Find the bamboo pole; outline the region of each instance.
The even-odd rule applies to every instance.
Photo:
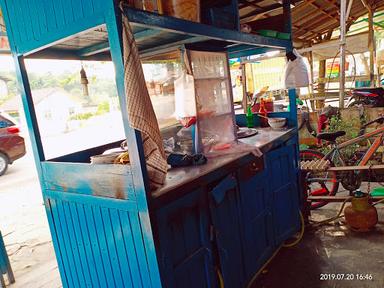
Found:
[[[341,0],[340,3],[340,57],[340,72],[339,93],[339,107],[344,109],[345,82],[345,73],[346,51],[345,47],[346,41],[346,8],[347,10],[346,4],[346,0]]]

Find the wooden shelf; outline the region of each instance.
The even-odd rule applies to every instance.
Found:
[[[153,56],[168,52],[179,48],[183,45],[197,45],[198,49],[206,47],[208,48],[217,47],[218,49],[225,50],[234,55],[241,55],[237,53],[253,55],[256,52],[264,52],[270,49],[284,49],[289,46],[290,41],[261,36],[252,34],[244,33],[234,30],[219,28],[213,26],[172,17],[157,14],[139,10],[126,6],[124,9],[124,13],[129,19],[140,54],[142,58]],[[28,57],[33,58],[50,58],[73,59],[96,60],[109,60],[109,43],[107,37],[107,30],[104,24],[96,28],[85,33],[81,33],[40,50],[30,54]]]
[[[224,29],[204,24],[171,17],[148,12],[131,8],[126,6],[124,9],[124,13],[128,18],[130,22],[133,26],[139,26],[155,30],[164,30],[168,32],[170,37],[176,34],[190,36],[189,42],[194,43],[193,39],[199,42],[206,40],[215,40],[227,42],[226,48],[234,49],[235,46],[242,45],[243,49],[248,49],[254,45],[254,48],[261,47],[268,47],[280,49],[289,47],[290,41],[246,33],[239,32],[234,30]]]
[[[224,81],[228,79],[228,77],[208,77],[206,78],[194,78],[194,81],[210,81],[214,80],[219,81]]]

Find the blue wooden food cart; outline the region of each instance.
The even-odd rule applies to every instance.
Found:
[[[258,135],[248,138],[246,142],[259,148],[264,154],[260,158],[248,153],[233,154],[215,158],[200,166],[170,169],[164,186],[151,192],[149,188],[140,132],[131,128],[127,114],[124,87],[121,27],[122,13],[128,17],[141,55],[152,55],[183,45],[197,43],[206,50],[212,49],[214,42],[234,57],[256,54],[273,49],[290,50],[293,44],[289,41],[239,32],[239,18],[236,0],[228,1],[227,5],[207,11],[205,24],[184,20],[123,6],[122,12],[116,0],[81,0],[77,1],[53,0],[0,0],[21,91],[23,104],[62,282],[64,287],[198,287],[246,287],[257,272],[280,245],[299,230],[298,152],[296,127],[295,91],[289,91],[291,110],[281,114],[288,119],[289,128],[282,131],[261,130]],[[85,60],[113,60],[116,72],[116,82],[131,165],[90,165],[89,158],[119,144],[110,143],[51,159],[45,156],[25,63],[26,58],[72,59]],[[290,33],[290,0],[283,0],[285,31]],[[94,36],[103,31],[90,42],[84,40],[90,32]]]

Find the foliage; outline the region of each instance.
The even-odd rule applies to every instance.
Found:
[[[110,98],[117,97],[117,91],[115,81],[107,78],[99,77],[88,75],[89,84],[88,87],[90,96],[87,97],[82,95],[82,88],[80,82],[80,75],[79,71],[63,71],[63,72],[59,74],[49,72],[43,73],[34,73],[32,72],[28,73],[29,82],[32,90],[36,90],[46,88],[62,88],[70,94],[80,102],[90,104],[96,104],[104,102],[108,102]],[[17,82],[16,75],[12,72],[1,72],[1,75],[11,80],[7,82],[8,95],[0,100],[4,103],[18,94]],[[100,69],[100,67],[91,63],[88,64],[88,70],[92,72],[92,69]],[[107,107],[103,104],[104,109]]]
[[[340,143],[344,142],[350,139],[356,138],[359,134],[359,130],[360,124],[360,120],[356,119],[355,121],[351,119],[348,121],[343,121],[339,115],[333,115],[329,121],[328,132],[345,131],[347,135],[337,138],[337,142]],[[343,159],[351,159],[355,152],[362,146],[358,143],[356,144],[350,145],[340,150]],[[326,146],[320,150],[325,154],[330,151],[330,147]]]
[[[100,103],[99,103],[97,108],[96,115],[100,115],[102,114],[109,113],[110,111],[110,107],[109,102],[105,101]]]
[[[90,112],[85,112],[87,113],[81,113],[75,114],[70,117],[70,120],[86,120],[94,116],[95,116],[95,114]]]

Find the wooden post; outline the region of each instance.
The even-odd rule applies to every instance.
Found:
[[[324,96],[325,96],[326,92],[325,89],[326,77],[329,75],[326,75],[326,60],[319,60],[319,77],[318,94]],[[318,110],[324,107],[325,100],[316,100],[315,102],[315,106],[317,110]],[[326,41],[330,39],[332,35],[333,29],[330,29],[325,36],[320,39],[320,42]]]
[[[367,5],[368,15],[368,29],[369,27],[368,34],[368,39],[369,57],[370,61],[369,62],[369,68],[370,82],[371,88],[375,86],[374,66],[375,60],[375,47],[374,38],[373,21],[374,11],[371,6]]]
[[[244,112],[245,113],[247,113],[248,98],[247,95],[247,88],[246,83],[247,85],[246,76],[246,64],[241,64],[242,78],[241,77],[242,83],[242,89],[243,95],[242,104]]]
[[[346,0],[341,0],[340,3],[340,64],[339,85],[339,107],[344,109],[345,80],[345,76],[346,48],[346,8],[347,10],[346,4]]]
[[[369,67],[370,82],[371,88],[375,86],[374,68],[375,60],[375,46],[374,37],[373,22],[375,7],[371,5],[372,4],[365,0],[361,0],[363,6],[367,9],[368,13],[368,46],[370,54],[369,56],[370,60]]]
[[[291,0],[283,0],[283,8],[284,26],[284,32],[287,33],[291,34],[291,36],[290,47],[287,47],[287,51],[292,50],[293,48],[292,37],[293,39],[292,31],[291,18],[292,18],[291,14],[291,10],[290,6],[291,4]]]
[[[320,60],[319,63],[319,78],[318,91],[318,95],[323,96],[325,96],[325,88],[326,70],[326,60]],[[316,109],[318,110],[324,107],[325,100],[316,100],[315,104]]]
[[[310,66],[311,82],[312,83],[314,83],[314,71],[313,66],[314,62],[312,49],[309,53],[308,51],[308,58]],[[315,109],[315,105],[313,98],[314,93],[313,92],[314,90],[312,85],[309,86],[310,101],[310,105],[313,112]]]

